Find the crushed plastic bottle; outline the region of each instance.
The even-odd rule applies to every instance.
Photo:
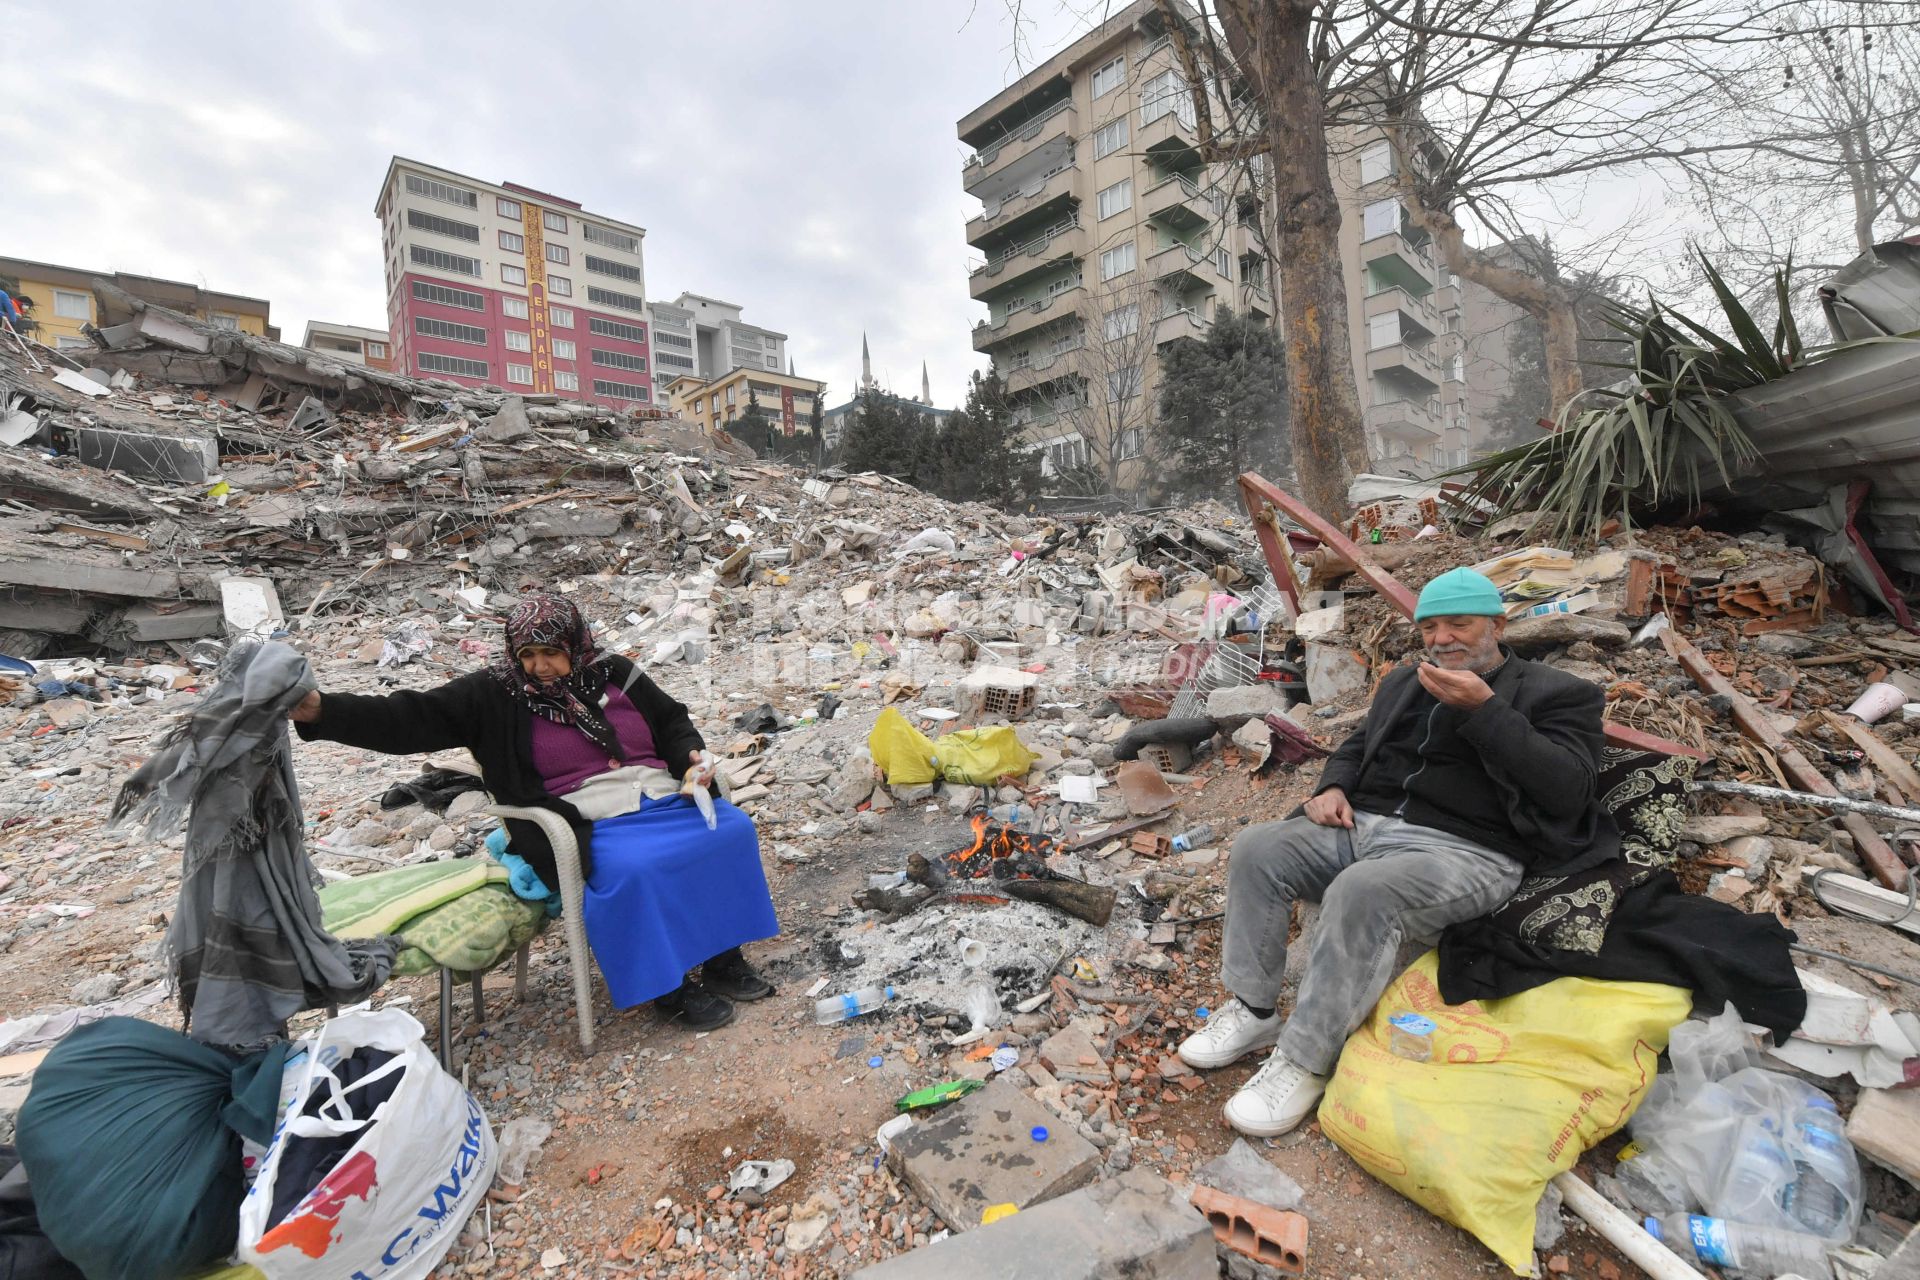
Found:
[[[1858,1160],[1845,1133],[1845,1126],[1831,1100],[1822,1097],[1810,1100],[1795,1112],[1785,1142],[1796,1173],[1793,1181],[1784,1191],[1783,1208],[1803,1229],[1829,1241],[1843,1243],[1852,1238],[1863,1207],[1863,1184]]]
[[[896,990],[889,985],[882,987],[871,987],[819,1000],[816,1004],[816,1022],[820,1025],[829,1025],[863,1015],[880,1007],[897,996]]]
[[[1623,1155],[1615,1170],[1616,1179],[1631,1204],[1643,1214],[1660,1215],[1686,1212],[1691,1206],[1685,1175],[1670,1158],[1657,1152],[1643,1150],[1630,1157]]]
[[[1437,1026],[1432,1020],[1410,1012],[1395,1015],[1389,1019],[1390,1036],[1389,1049],[1394,1055],[1411,1061],[1428,1062],[1433,1058],[1433,1038]]]
[[[1211,823],[1203,823],[1181,832],[1173,836],[1170,843],[1173,850],[1179,852],[1188,852],[1196,848],[1205,846],[1214,837],[1215,829]]]
[[[1771,1277],[1796,1274],[1808,1280],[1834,1280],[1824,1241],[1803,1233],[1751,1226],[1698,1215],[1672,1214],[1647,1218],[1643,1225],[1648,1232],[1686,1262],[1731,1269],[1749,1277]]]

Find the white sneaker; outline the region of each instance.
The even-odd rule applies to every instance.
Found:
[[[1212,1013],[1203,1027],[1183,1041],[1177,1051],[1178,1057],[1189,1066],[1199,1069],[1215,1069],[1231,1064],[1250,1052],[1272,1046],[1276,1043],[1283,1021],[1277,1012],[1265,1019],[1257,1018],[1238,998],[1230,998],[1227,1003]]]
[[[1243,1134],[1256,1137],[1275,1137],[1290,1132],[1312,1112],[1323,1094],[1329,1077],[1311,1074],[1276,1051],[1263,1066],[1225,1105],[1225,1116],[1231,1126]]]

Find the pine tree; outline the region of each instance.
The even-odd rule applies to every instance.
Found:
[[[746,407],[738,421],[731,426],[731,433],[763,456],[773,456],[776,450],[776,431],[759,402],[755,393],[749,383],[749,395]]]
[[[924,488],[934,468],[934,432],[928,416],[875,389],[861,392],[858,406],[851,416],[841,446],[842,465],[851,471],[878,471]]]
[[[1039,452],[1023,447],[1020,428],[1014,421],[1005,397],[1004,382],[994,373],[974,373],[964,408],[950,416],[937,432],[934,442],[931,487],[943,497],[956,501],[980,501],[1012,510],[1037,493],[1041,486],[1041,460]]]
[[[1277,334],[1270,327],[1220,306],[1204,338],[1176,341],[1163,352],[1160,388],[1160,444],[1168,456],[1168,485],[1208,495],[1230,497],[1235,477],[1250,469],[1278,478],[1290,470],[1286,365]]]

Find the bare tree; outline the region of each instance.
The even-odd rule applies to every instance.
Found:
[[[1085,443],[1089,468],[1108,494],[1137,497],[1151,479],[1148,455],[1159,447],[1152,400],[1148,393],[1149,362],[1156,359],[1157,322],[1170,310],[1161,290],[1140,282],[1137,271],[1118,281],[1087,288],[1078,309],[1078,324],[1062,355],[1082,391],[1060,405],[1060,421]]]

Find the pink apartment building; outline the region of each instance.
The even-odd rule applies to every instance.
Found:
[[[394,156],[375,207],[382,229],[394,369],[419,376],[446,378],[457,383],[594,401],[616,408],[656,405],[645,303],[641,227],[586,213],[577,203],[512,183],[489,183]]]

